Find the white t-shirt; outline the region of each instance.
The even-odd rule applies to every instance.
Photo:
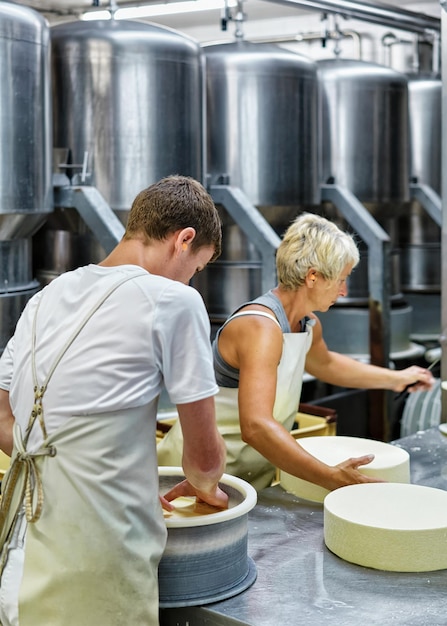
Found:
[[[12,410],[23,431],[27,425],[34,400],[31,358],[32,324],[38,301],[42,299],[37,316],[36,337],[36,361],[38,384],[42,385],[59,352],[76,327],[109,287],[126,274],[145,273],[120,286],[102,305],[87,323],[59,363],[46,390],[43,403],[45,424],[49,434],[72,415],[94,414],[147,404],[159,395],[164,385],[173,404],[188,403],[212,396],[218,392],[213,369],[210,341],[210,324],[202,298],[196,290],[181,283],[148,273],[136,266],[105,267],[90,265],[58,277],[29,301],[17,325],[15,334],[8,344],[0,360],[0,388],[9,390]],[[36,423],[27,447],[30,452],[36,448],[42,440],[40,428]]]

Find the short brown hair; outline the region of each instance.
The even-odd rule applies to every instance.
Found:
[[[192,250],[198,250],[204,246],[213,245],[215,250],[212,260],[216,259],[221,253],[221,221],[217,210],[211,197],[202,185],[196,180],[190,177],[173,175],[162,179],[142,191],[136,196],[129,213],[124,239],[131,239],[142,234],[149,239],[163,240],[170,234],[184,228],[191,227],[195,229],[196,235],[191,244]]]

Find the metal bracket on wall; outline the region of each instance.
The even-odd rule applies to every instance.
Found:
[[[281,240],[270,225],[256,208],[249,201],[245,195],[239,188],[225,185],[213,185],[208,189],[215,203],[223,206],[260,253],[262,261],[262,291],[266,292],[275,286],[277,281],[276,272],[276,252]]]
[[[440,228],[442,228],[442,202],[440,196],[428,185],[417,183],[411,183],[410,188],[411,196],[420,203],[427,213]]]
[[[390,295],[390,238],[387,234],[353,193],[347,189],[338,185],[324,184],[321,187],[321,200],[330,202],[339,209],[343,216],[358,235],[368,247],[369,326],[370,360],[372,364],[384,367],[389,367],[391,314]],[[376,439],[388,440],[389,418],[391,411],[391,399],[383,390],[371,392],[373,397],[370,408],[370,435]]]
[[[124,234],[125,228],[101,194],[95,187],[87,186],[63,186],[65,187],[54,187],[54,206],[62,208],[75,208],[83,220],[95,236],[108,255],[117,244],[118,244]]]

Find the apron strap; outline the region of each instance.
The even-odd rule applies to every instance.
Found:
[[[27,522],[34,523],[39,519],[43,508],[44,496],[40,473],[35,461],[37,457],[46,456],[55,456],[57,452],[55,446],[48,446],[45,442],[47,435],[44,418],[42,401],[49,382],[56,368],[68,349],[94,314],[113,292],[124,283],[137,277],[146,275],[145,271],[130,276],[126,276],[115,283],[106,291],[91,309],[67,340],[53,363],[43,384],[39,386],[37,377],[36,358],[36,322],[41,298],[35,311],[32,330],[32,352],[31,356],[34,387],[34,403],[25,433],[23,438],[18,424],[13,425],[14,449],[10,467],[3,481],[3,491],[0,503],[0,549],[2,553],[0,561],[0,577],[7,558],[7,550],[18,515],[24,501]],[[45,441],[38,450],[32,453],[28,452],[26,448],[31,430],[37,418]]]

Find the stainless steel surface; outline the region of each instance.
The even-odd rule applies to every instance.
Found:
[[[50,64],[49,28],[46,22],[36,11],[0,1],[0,83],[2,87],[0,95],[0,238],[4,240],[31,236],[42,222],[46,214],[52,210]]]
[[[354,0],[268,0],[277,4],[295,6],[301,8],[317,9],[326,12],[334,13],[353,18],[363,20],[368,22],[405,30],[424,33],[426,30],[439,31],[441,26],[439,19],[405,10],[382,2],[369,2]]]
[[[90,263],[98,263],[104,259],[106,255],[105,251],[88,228],[75,208],[61,208],[56,207],[44,226],[33,238],[33,247],[34,267],[38,280],[44,285],[62,273]]]
[[[254,585],[241,594],[229,600],[205,607],[161,611],[161,626],[205,626],[271,626],[275,624],[291,624],[301,626],[329,624],[343,626],[357,626],[362,623],[371,626],[445,626],[445,596],[446,572],[414,573],[385,572],[354,565],[337,557],[325,547],[323,537],[323,506],[306,503],[275,486],[258,493],[258,504],[249,515],[249,553],[258,568],[258,578]],[[410,453],[411,482],[447,490],[447,438],[436,429],[432,429],[394,442]]]
[[[31,242],[28,238],[9,241],[0,241],[0,291],[9,292],[13,292],[21,289],[25,289],[29,288],[32,281],[32,271]]]
[[[37,281],[30,281],[27,285],[23,284],[20,290],[0,291],[0,355],[14,332],[17,322],[25,306],[30,298],[39,290],[40,286]]]
[[[177,173],[203,180],[203,79],[201,50],[197,42],[175,31],[147,23],[111,20],[95,22],[69,22],[51,28],[54,107],[54,145],[58,148],[70,148],[73,163],[82,163],[86,151],[89,155],[93,173],[90,183],[98,189],[113,210],[128,210],[136,194],[163,176]]]
[[[441,187],[441,96],[442,84],[439,76],[431,75],[410,75],[408,79],[410,124],[411,176],[418,184],[411,184],[411,196],[416,200],[410,204],[407,214],[399,217],[399,246],[402,251],[402,290],[406,292],[440,292],[441,280],[441,236],[440,229],[442,222],[440,193]]]
[[[438,344],[440,335],[441,323],[441,312],[442,302],[441,293],[429,293],[425,291],[421,293],[405,293],[405,299],[413,309],[411,329],[411,340],[428,344]]]
[[[123,225],[99,192],[95,187],[83,186],[75,186],[71,187],[64,187],[57,190],[55,202],[59,208],[75,208],[79,213],[85,223],[90,229],[95,238],[108,255],[122,238],[124,234],[125,229]]]
[[[197,277],[195,283],[204,296],[211,318],[216,323],[221,322],[238,306],[276,285],[275,253],[282,234],[303,206],[319,204],[317,139],[318,133],[317,108],[318,86],[315,62],[274,45],[249,43],[241,40],[231,43],[205,46],[207,109],[207,176],[215,201],[223,206],[223,249],[220,258]]]
[[[317,138],[318,131],[317,104],[318,85],[315,62],[303,56],[270,44],[255,44],[244,41],[238,41],[231,43],[205,46],[207,97],[207,169],[211,184],[229,184],[242,190],[254,206],[297,206],[305,204],[319,204]]]
[[[444,169],[441,180],[442,213],[443,213],[441,236],[441,285],[447,285],[447,176]],[[441,301],[441,327],[440,342],[442,350],[441,371],[441,380],[447,380],[447,298],[443,297]],[[442,81],[443,85],[447,85],[447,27],[446,0],[441,0],[442,43]],[[443,123],[441,130],[442,137],[441,150],[442,163],[447,163],[447,124]],[[442,422],[447,422],[447,390],[442,390],[441,415]],[[443,102],[443,117],[445,121],[445,102]]]
[[[390,277],[391,266],[390,261],[391,254],[390,245],[390,237],[376,221],[350,190],[339,185],[333,185],[323,184],[321,188],[321,196],[323,201],[330,202],[339,209],[342,215],[352,229],[362,240],[368,248],[368,293],[371,300],[377,303],[381,312],[383,333],[381,339],[384,363],[388,363],[389,342],[390,288],[391,284]]]
[[[324,332],[324,337],[329,349],[346,354],[350,354],[359,358],[368,359],[370,352],[369,340],[370,336],[369,319],[369,312],[367,307],[332,307],[326,312],[317,314],[322,321]],[[396,355],[411,350],[410,338],[412,315],[412,309],[408,306],[391,307],[390,316],[390,360],[395,360]]]
[[[194,282],[204,296],[208,307],[214,318],[218,316],[225,318],[237,307],[241,305],[244,301],[267,291],[276,285],[276,251],[281,239],[269,224],[254,206],[249,203],[246,197],[240,189],[226,186],[211,186],[210,191],[215,203],[223,206],[234,221],[234,227],[228,228],[228,220],[223,220],[225,234],[231,235],[225,239],[226,260],[219,259],[207,268],[206,273],[202,272],[195,277]],[[244,262],[239,259],[231,262],[231,255],[237,253],[238,247],[231,234],[236,237],[240,231],[256,251],[256,255],[251,262]],[[213,284],[219,284],[218,292],[212,289]],[[241,280],[244,274],[246,272],[246,280]]]
[[[441,125],[441,102],[442,82],[440,76],[427,74],[409,74],[408,80],[410,135],[411,165],[411,176],[419,182],[427,185],[440,195],[441,189],[441,135],[440,131]]]
[[[440,227],[442,226],[442,203],[440,195],[431,187],[423,183],[410,183],[410,192],[412,197],[420,202],[427,214],[436,225]],[[418,231],[416,236],[420,243],[421,239],[420,228],[418,224]]]
[[[433,387],[427,392],[416,392],[409,394],[405,402],[400,425],[400,436],[404,437],[429,428],[439,425],[441,412],[441,380],[437,379]],[[437,360],[432,363],[436,364]]]
[[[31,238],[6,241],[0,241],[0,354],[14,331],[19,316],[28,300],[39,289],[39,283],[32,278]]]
[[[408,89],[406,76],[380,65],[359,61],[340,59],[318,60],[318,71],[322,93],[321,104],[322,126],[321,130],[322,162],[321,182],[332,182],[348,189],[363,203],[386,205],[404,202],[409,199]]]

